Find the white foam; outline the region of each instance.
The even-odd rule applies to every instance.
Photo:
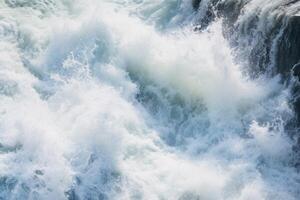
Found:
[[[112,199],[288,199],[296,199],[299,191],[298,174],[288,164],[291,158],[293,142],[285,136],[283,128],[285,121],[293,115],[287,103],[289,94],[280,84],[277,77],[271,80],[263,77],[255,81],[243,76],[238,65],[234,63],[230,47],[222,35],[222,23],[217,21],[203,33],[194,33],[188,25],[182,28],[178,26],[188,14],[191,8],[187,1],[79,1],[54,4],[57,8],[44,17],[37,11],[32,16],[35,20],[22,16],[33,9],[29,8],[10,8],[0,3],[7,11],[4,22],[0,24],[1,47],[0,68],[1,91],[0,102],[0,168],[1,182],[0,196],[4,198],[28,199],[65,199],[75,195],[81,199],[105,198]],[[136,97],[148,88],[156,88],[161,102],[166,102],[166,107],[155,114],[147,108],[147,102],[139,102]],[[185,142],[179,145],[169,146],[164,137],[170,131],[174,137],[182,137]],[[174,106],[184,113],[188,113],[187,117],[176,118],[170,123],[168,113]],[[182,100],[182,104],[171,101],[173,94]],[[202,105],[204,112],[188,109]],[[207,127],[196,127],[203,121],[209,121]],[[26,45],[19,38],[27,38]],[[19,32],[21,37],[14,36],[14,32]],[[4,87],[11,92],[3,92]],[[177,131],[172,125],[180,127]],[[175,5],[176,11],[170,11]],[[22,22],[22,27],[15,25]]]

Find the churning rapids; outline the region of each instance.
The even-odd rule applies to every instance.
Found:
[[[296,103],[292,101],[297,93],[298,79],[292,75],[291,68],[283,67],[297,55],[283,49],[282,37],[292,32],[289,19],[297,19],[299,15],[300,1],[288,0],[110,0],[0,0],[0,199],[93,200],[241,200],[300,200],[299,150]],[[293,39],[289,48],[298,43],[298,35]]]

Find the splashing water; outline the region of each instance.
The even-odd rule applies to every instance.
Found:
[[[283,127],[294,114],[288,103],[290,91],[280,83],[279,77],[268,78],[263,76],[253,80],[243,74],[240,65],[236,63],[228,41],[222,35],[222,19],[217,19],[207,29],[195,33],[190,22],[195,16],[191,1],[169,0],[73,0],[0,1],[0,192],[0,199],[177,199],[181,200],[202,199],[296,199],[300,198],[300,176],[292,166],[294,141],[287,136]]]

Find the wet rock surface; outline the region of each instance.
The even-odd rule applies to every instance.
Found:
[[[245,12],[243,9],[248,2],[240,0],[238,1],[224,1],[216,0],[210,2],[207,9],[206,17],[199,22],[204,28],[216,18],[222,18],[226,29],[224,29],[224,34],[233,46],[237,46],[243,39],[240,38],[247,38],[259,40],[257,43],[249,42],[246,44],[252,46],[252,48],[248,55],[249,63],[255,74],[259,73],[266,72],[268,66],[273,66],[272,75],[281,74],[285,80],[289,78],[292,67],[300,61],[300,16],[292,14],[287,15],[285,11],[284,11],[273,16],[274,20],[270,26],[262,30],[257,27],[267,23],[269,21],[263,22],[262,16],[256,15],[249,18],[245,24],[238,22],[239,17]],[[284,10],[288,7],[298,2],[298,1],[291,0],[280,6],[280,8]],[[192,5],[197,10],[202,2],[199,0],[194,0]],[[233,33],[237,31],[237,35]],[[274,47],[275,45],[275,49],[271,49]]]
[[[299,132],[300,122],[300,19],[299,12],[300,8],[295,8],[299,0],[288,0],[276,8],[283,11],[275,14],[270,12],[263,16],[260,11],[258,15],[250,15],[245,24],[238,21],[245,13],[244,6],[250,2],[248,1],[239,0],[235,1],[224,1],[218,0],[211,1],[207,13],[214,13],[208,14],[204,21],[199,22],[204,23],[204,27],[208,26],[215,18],[222,18],[225,29],[223,30],[225,36],[236,50],[239,57],[243,57],[246,62],[247,73],[253,78],[257,77],[261,74],[266,74],[271,77],[279,74],[282,78],[282,82],[289,87],[292,83],[292,95],[290,102],[296,114],[296,118],[287,124],[287,130],[294,130],[289,132],[291,136],[295,138],[298,142],[294,150],[300,153],[300,136]],[[198,1],[193,1],[193,7],[199,9]],[[294,6],[293,12],[287,12],[288,8]],[[266,15],[273,15],[270,19],[266,18]],[[294,75],[296,82],[292,81]],[[261,25],[264,23],[265,27]],[[300,165],[297,160],[298,165]]]
[[[202,0],[192,0],[192,5],[195,10],[197,10],[199,8],[201,1]]]
[[[297,76],[299,76],[300,70],[299,61],[300,63],[300,16],[293,16],[288,19],[286,23],[286,27],[284,32],[278,43],[278,52],[276,57],[277,59],[276,63],[277,63],[278,72],[284,75],[285,77],[289,75],[290,71],[293,67],[294,65],[294,72],[295,72]]]
[[[299,63],[295,65],[294,64],[293,71],[293,76],[296,76],[300,82],[300,63]]]

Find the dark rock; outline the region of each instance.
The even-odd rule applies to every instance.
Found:
[[[298,78],[299,82],[300,80],[300,63],[299,63],[295,65],[294,66],[292,70],[293,74],[293,76],[299,77]]]
[[[299,153],[300,151],[300,73],[300,17],[296,14],[300,9],[289,9],[296,4],[300,0],[287,0],[277,7],[275,14],[270,11],[270,16],[272,24],[268,23],[268,26],[262,28],[262,24],[267,24],[263,20],[270,19],[260,15],[264,12],[258,11],[256,15],[249,15],[247,20],[238,21],[239,16],[246,12],[244,8],[249,1],[238,0],[234,1],[211,0],[205,17],[199,20],[198,25],[201,29],[205,28],[217,17],[223,18],[223,33],[235,51],[237,62],[241,60],[246,73],[252,78],[256,78],[261,74],[265,74],[270,77],[280,74],[282,78],[282,83],[291,88],[291,94],[290,105],[292,105],[295,112],[295,117],[286,123],[286,127],[287,133],[293,138],[299,138],[298,143],[295,147]],[[193,6],[199,10],[199,5],[193,0]],[[292,81],[291,76],[297,77],[298,81]],[[300,171],[300,163],[298,158],[297,166]]]
[[[285,78],[286,77],[290,74],[290,72],[294,65],[296,65],[300,60],[300,16],[293,16],[289,18],[288,18],[285,23],[285,29],[279,41],[278,45],[276,59],[277,57],[276,66],[277,64],[278,73],[282,74]]]
[[[243,2],[244,1],[219,1],[221,2],[216,2],[216,7],[218,14],[218,16],[222,16],[225,20],[226,22],[230,24],[234,24],[238,18],[244,5]]]
[[[68,200],[80,200],[80,199],[76,193],[74,189],[70,189],[72,190],[69,190],[65,192],[65,196],[66,196]]]
[[[289,78],[291,69],[296,63],[300,62],[300,16],[293,15],[288,16],[283,12],[277,15],[272,25],[264,30],[258,30],[257,27],[261,19],[259,15],[250,16],[246,24],[237,23],[237,19],[241,15],[242,9],[246,6],[247,2],[243,1],[227,1],[213,0],[209,3],[205,18],[199,20],[198,27],[194,30],[200,30],[207,27],[216,17],[222,17],[224,24],[224,35],[234,47],[245,46],[252,46],[251,52],[246,52],[243,54],[249,56],[241,59],[248,59],[249,71],[249,75],[254,78],[257,74],[261,74],[266,72],[270,72],[274,75],[281,74],[284,81]],[[280,8],[284,9],[298,1],[290,0],[281,4]],[[193,0],[193,7],[198,9],[201,1]],[[268,69],[271,63],[275,65],[272,65],[273,69]],[[238,51],[243,51],[243,49],[239,49]],[[278,41],[274,39],[278,37]],[[240,43],[244,41],[244,45]]]
[[[39,176],[44,175],[44,171],[42,170],[35,170],[35,174],[39,175],[41,175]]]
[[[196,24],[197,28],[196,27],[195,31],[200,31],[208,27],[211,22],[214,21],[217,16],[216,15],[217,12],[215,8],[217,3],[221,0],[212,0],[208,2],[207,3],[207,8],[201,11],[206,13],[200,18]],[[199,10],[199,8],[201,5],[202,0],[193,0],[193,7],[195,10]]]
[[[192,0],[192,5],[195,10],[198,10],[201,2],[201,0]]]

